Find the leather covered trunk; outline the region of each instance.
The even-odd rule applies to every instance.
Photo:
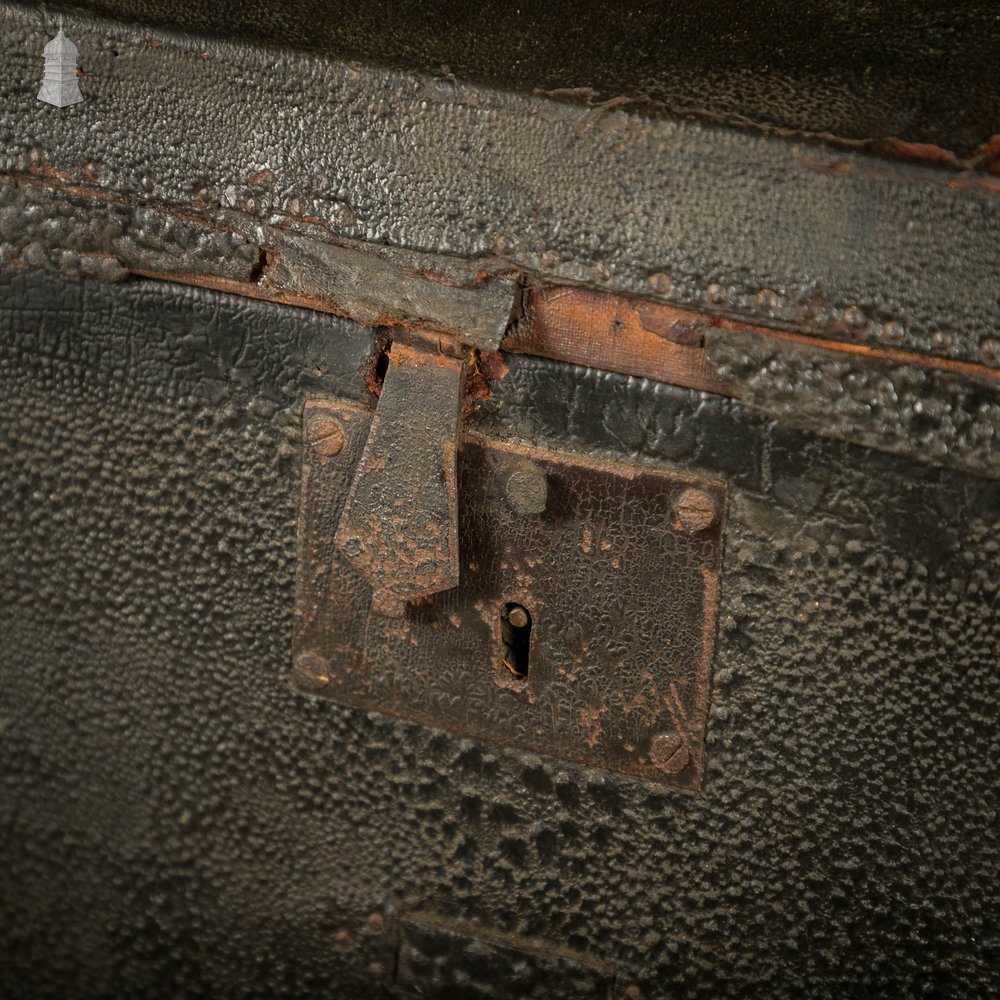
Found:
[[[768,4],[561,5],[285,3],[108,2],[0,5],[0,990],[4,997],[989,997],[1000,993],[998,782],[1000,655],[1000,209],[997,21],[991,5]],[[36,98],[59,14],[76,48],[82,101],[62,108]]]

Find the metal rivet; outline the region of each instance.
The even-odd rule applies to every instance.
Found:
[[[524,463],[515,469],[508,479],[505,488],[505,496],[513,511],[520,515],[536,515],[542,513],[545,509],[548,497],[548,485],[545,473],[532,463]]]
[[[856,305],[850,305],[844,310],[843,317],[845,322],[850,326],[856,328],[863,327],[867,322],[867,318],[862,308]]]
[[[647,285],[653,292],[665,295],[670,293],[674,287],[669,275],[662,272],[656,272],[648,276],[647,281]]]
[[[688,763],[690,759],[690,750],[677,733],[662,733],[655,736],[651,742],[650,753],[653,764],[668,774],[675,774],[682,770]]]
[[[905,331],[903,327],[900,323],[894,321],[890,321],[882,324],[881,331],[882,339],[890,343],[900,343],[904,339]]]
[[[726,303],[729,296],[728,290],[721,285],[713,283],[708,286],[705,294],[709,302],[719,305]]]
[[[992,337],[987,337],[982,340],[979,345],[981,357],[986,364],[993,365],[1000,364],[1000,340]]]
[[[681,495],[673,508],[681,529],[688,532],[695,532],[707,529],[716,521],[716,505],[712,498],[703,491],[694,489],[687,489]]]
[[[765,288],[758,291],[756,298],[757,304],[761,309],[770,314],[777,310],[780,304],[780,299],[778,293],[770,289]]]

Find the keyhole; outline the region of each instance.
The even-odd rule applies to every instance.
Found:
[[[528,675],[530,651],[531,617],[527,609],[516,603],[507,603],[501,611],[501,623],[502,655],[504,668],[518,679],[526,679]]]

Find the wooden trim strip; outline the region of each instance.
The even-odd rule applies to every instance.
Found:
[[[524,318],[504,337],[502,349],[647,378],[692,389],[733,397],[739,390],[722,379],[705,360],[704,337],[708,330],[733,330],[808,347],[932,370],[945,371],[992,382],[1000,381],[1000,370],[981,364],[890,347],[844,342],[734,321],[653,302],[575,287],[543,287],[528,292]]]
[[[503,349],[641,377],[724,395],[732,395],[732,389],[711,370],[705,361],[702,332],[709,318],[693,313],[684,313],[682,321],[675,327],[670,323],[680,315],[680,311],[653,303],[580,288],[557,287],[536,290],[529,295],[525,317],[506,336],[501,345]]]

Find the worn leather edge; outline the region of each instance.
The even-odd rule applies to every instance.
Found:
[[[44,20],[21,5],[2,3],[3,51],[0,85],[9,100],[0,116],[0,130],[12,141],[0,157],[0,169],[118,193],[125,198],[189,209],[235,210],[257,225],[283,224],[329,237],[469,259],[492,258],[554,284],[581,284],[746,322],[778,323],[820,338],[891,346],[974,362],[997,362],[997,305],[991,291],[1000,259],[995,235],[1000,213],[996,177],[906,163],[784,138],[647,115],[629,105],[582,109],[547,97],[514,94],[418,74],[200,37],[158,32],[153,38],[142,27],[82,16],[73,22],[86,70],[84,102],[69,109],[45,109],[35,98]]]

